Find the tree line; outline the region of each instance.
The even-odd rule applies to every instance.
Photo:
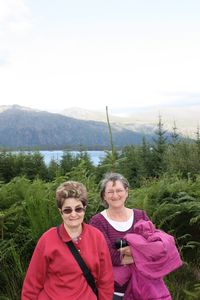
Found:
[[[106,155],[100,162],[98,166],[94,166],[87,152],[82,150],[75,156],[68,151],[64,151],[62,158],[60,162],[52,159],[49,165],[45,165],[44,159],[39,151],[27,153],[22,151],[16,154],[5,151],[0,151],[0,181],[7,183],[17,176],[24,176],[28,179],[32,180],[38,178],[48,182],[54,180],[58,175],[62,176],[78,165],[82,159],[85,162],[88,172],[96,175],[97,181],[101,178],[102,174],[106,172],[109,168],[122,173],[127,177],[132,187],[139,187],[147,180],[158,178],[164,174],[178,174],[183,178],[194,177],[200,173],[200,135],[198,127],[196,134],[196,139],[182,138],[177,132],[175,124],[170,136],[164,128],[161,117],[160,116],[158,122],[154,140],[150,143],[143,137],[142,145],[126,145],[120,150],[116,150],[111,141],[111,150],[106,150]]]

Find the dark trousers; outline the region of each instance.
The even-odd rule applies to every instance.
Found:
[[[123,300],[123,297],[122,296],[114,295],[113,296],[113,300]]]

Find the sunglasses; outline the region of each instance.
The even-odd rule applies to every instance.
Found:
[[[62,211],[63,214],[70,214],[74,211],[77,213],[81,213],[85,212],[85,208],[83,207],[76,207],[75,209],[69,208],[64,208]]]

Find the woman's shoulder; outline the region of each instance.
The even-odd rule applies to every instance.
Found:
[[[46,248],[47,245],[54,243],[56,238],[57,232],[56,227],[53,227],[49,229],[42,233],[40,237],[38,238],[36,246],[37,250],[42,251]]]
[[[107,221],[103,215],[102,213],[98,213],[94,215],[90,218],[89,223],[89,224],[98,228],[102,228],[106,226],[108,222]]]
[[[57,232],[57,227],[55,226],[53,227],[52,227],[45,231],[42,236],[46,236],[51,235]]]
[[[134,213],[141,214],[145,212],[143,209],[133,208],[132,211],[133,209]]]
[[[84,222],[85,231],[91,238],[92,234],[93,236],[97,236],[98,238],[103,236],[103,235],[100,229],[97,227],[90,224],[85,224]]]
[[[53,237],[57,235],[57,229],[56,227],[52,227],[50,228],[44,232],[42,234],[39,239],[41,241],[43,241],[48,240],[48,239]]]
[[[149,220],[149,217],[147,215],[145,210],[141,209],[134,208],[133,210],[134,214],[134,217],[136,221],[141,219],[145,220]]]
[[[92,216],[91,217],[89,221],[89,225],[90,224],[93,222],[98,222],[103,220],[104,219],[105,219],[102,214],[101,212],[98,213]]]

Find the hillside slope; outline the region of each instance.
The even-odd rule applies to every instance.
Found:
[[[41,111],[37,111],[15,105],[2,110],[0,114],[0,147],[3,148],[14,148],[13,149],[34,147],[50,149],[60,149],[65,147],[72,148],[83,146],[87,148],[94,148],[109,147],[110,145],[108,128],[107,124],[103,122],[78,120],[74,118],[65,116],[58,114]],[[137,131],[128,130],[119,126],[112,129],[114,143],[116,147],[122,147],[128,144],[140,144],[143,138],[144,134]],[[152,140],[152,132],[147,135],[147,139]]]

